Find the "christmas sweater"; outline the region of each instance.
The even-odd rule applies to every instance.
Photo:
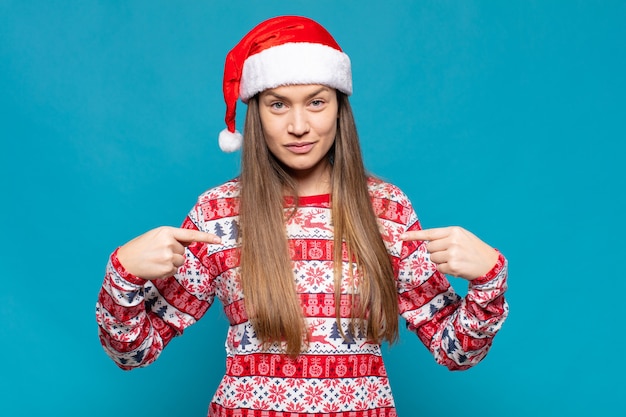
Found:
[[[297,211],[286,219],[286,227],[296,289],[309,331],[309,341],[304,352],[295,358],[286,355],[280,345],[262,346],[246,314],[240,281],[237,255],[239,186],[236,179],[203,193],[183,223],[183,227],[214,233],[223,239],[220,245],[195,243],[186,248],[186,261],[174,276],[163,280],[147,281],[129,274],[118,261],[115,252],[111,255],[96,308],[100,339],[105,350],[118,366],[126,370],[151,364],[172,339],[201,318],[217,297],[220,301],[230,324],[226,339],[226,371],[209,406],[208,416],[372,417],[396,416],[394,403],[379,344],[371,343],[362,333],[349,331],[351,284],[342,285],[340,303],[336,306],[333,273],[333,235],[329,195],[300,197]],[[407,326],[432,353],[437,362],[453,370],[466,369],[478,363],[487,353],[508,312],[508,307],[503,295],[506,288],[507,262],[501,254],[494,268],[486,275],[470,282],[466,297],[457,295],[444,275],[438,272],[422,242],[403,242],[398,237],[404,232],[421,228],[418,219],[407,197],[396,186],[371,178],[368,183],[372,203],[394,271],[397,288],[399,311]],[[336,309],[340,312],[343,337],[336,321]],[[349,262],[343,260],[346,276]]]

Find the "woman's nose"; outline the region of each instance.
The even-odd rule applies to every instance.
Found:
[[[310,127],[306,116],[306,112],[301,110],[294,109],[292,111],[291,118],[287,127],[288,133],[298,136],[302,136],[310,131]]]

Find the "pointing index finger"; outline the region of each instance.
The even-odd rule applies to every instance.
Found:
[[[197,230],[192,229],[178,228],[173,228],[173,237],[178,241],[186,246],[192,243],[196,242],[200,242],[212,244],[217,244],[221,243],[221,239],[217,236],[213,234]]]
[[[440,239],[447,236],[446,228],[433,228],[429,229],[425,229],[414,231],[410,231],[403,233],[400,237],[401,240],[408,241],[430,241]]]

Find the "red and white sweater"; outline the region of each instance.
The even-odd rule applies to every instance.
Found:
[[[245,313],[236,253],[238,224],[238,182],[234,180],[203,193],[182,226],[221,235],[222,245],[193,244],[186,249],[186,262],[172,278],[155,281],[147,281],[127,273],[117,259],[115,251],[111,256],[96,307],[101,342],[108,355],[123,369],[145,366],[154,361],[171,339],[201,318],[217,296],[230,323],[226,341],[226,372],[209,407],[208,416],[372,417],[396,416],[393,399],[379,345],[369,343],[362,334],[350,334],[344,340],[337,327],[335,313],[337,307],[341,311],[343,331],[347,333],[349,320],[348,285],[341,289],[347,301],[335,306],[333,276],[333,237],[329,195],[300,197],[297,213],[288,219],[287,229],[297,291],[311,336],[307,350],[295,359],[286,356],[278,345],[263,350]],[[506,288],[507,266],[505,258],[500,255],[496,266],[486,275],[470,282],[467,295],[462,298],[454,292],[445,276],[438,272],[421,242],[404,242],[399,239],[401,232],[420,229],[417,217],[407,197],[394,185],[371,179],[369,185],[372,202],[395,273],[400,314],[438,362],[453,370],[466,369],[478,363],[487,353],[508,312],[508,307],[503,295]]]

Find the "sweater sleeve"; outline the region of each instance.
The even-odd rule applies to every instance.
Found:
[[[445,276],[437,271],[435,264],[431,261],[424,242],[403,242],[401,251],[402,255],[397,265],[398,283],[398,294],[400,313],[406,320],[407,328],[416,333],[425,346],[432,352],[436,361],[452,370],[463,370],[475,365],[485,357],[491,346],[494,337],[502,325],[508,313],[508,305],[503,295],[507,287],[507,261],[500,252],[496,265],[485,275],[469,282],[469,288],[465,297],[460,297],[452,288]],[[420,230],[420,224],[416,219],[407,230]]]
[[[183,333],[184,329],[191,325],[201,318],[213,302],[215,294],[213,282],[206,268],[196,255],[204,251],[200,246],[208,246],[202,243],[194,243],[185,249],[186,260],[174,276],[161,280],[147,281],[128,273],[117,259],[117,250],[111,255],[107,265],[103,284],[99,293],[96,305],[96,316],[101,344],[106,352],[120,368],[127,370],[145,366],[155,361],[165,347],[174,337]],[[187,228],[197,228],[189,216],[182,226]]]

